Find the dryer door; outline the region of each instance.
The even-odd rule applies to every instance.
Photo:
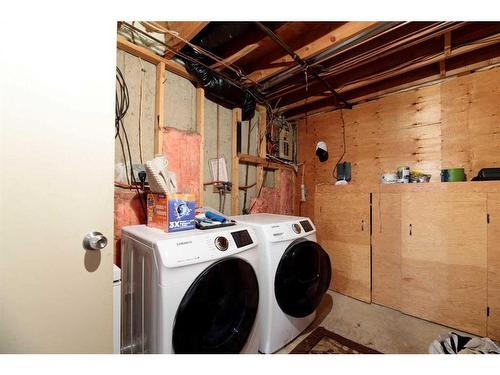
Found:
[[[197,277],[184,296],[178,308],[174,322],[173,335],[173,346],[175,353],[239,353],[245,345],[254,325],[258,306],[259,294],[257,278],[253,267],[247,262],[239,258],[227,258],[213,264]]]
[[[290,244],[284,253],[279,263],[275,277],[275,294],[277,302],[283,312],[293,317],[301,318],[309,315],[314,312],[329,287],[331,276],[331,268],[329,256],[318,243],[303,239],[299,239]]]

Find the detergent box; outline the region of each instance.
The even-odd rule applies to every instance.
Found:
[[[147,213],[148,211],[147,226],[154,227],[169,232],[174,232],[191,229],[195,228],[195,199],[194,194],[188,193],[162,194],[156,193],[149,193],[147,199]]]

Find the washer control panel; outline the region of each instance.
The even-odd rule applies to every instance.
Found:
[[[225,251],[227,250],[229,246],[229,242],[227,238],[222,236],[219,236],[215,238],[214,243],[217,249],[221,251]]]
[[[309,232],[313,231],[313,228],[309,220],[301,220],[300,223],[304,229],[306,231],[304,232]]]
[[[234,232],[230,232],[234,240],[237,247],[238,248],[244,247],[252,244],[254,242],[253,241],[247,229],[238,231]]]

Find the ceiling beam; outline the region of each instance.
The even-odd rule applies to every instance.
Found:
[[[168,45],[171,50],[165,52],[165,58],[171,59],[175,56],[175,52],[179,51],[186,45],[186,41],[190,42],[209,22],[201,21],[147,21],[141,22],[146,28],[146,30],[151,31],[161,32],[165,34],[165,44]],[[173,35],[174,32],[177,35]]]
[[[258,43],[254,43],[244,47],[230,56],[224,59],[223,58],[223,62],[217,62],[210,66],[213,70],[219,71],[225,68],[225,65],[229,65],[234,63],[245,56],[249,54],[260,46],[259,45]]]
[[[271,30],[261,23],[257,22],[258,27],[262,30],[279,46],[288,53],[295,62],[300,65],[305,69],[307,68],[307,63],[303,60],[285,43],[275,34]],[[333,87],[320,76],[313,70],[309,73],[315,78],[332,94],[331,98],[334,104],[338,106],[342,106],[350,109],[351,105],[340,95],[335,91]],[[306,70],[306,79],[309,72]]]
[[[421,66],[417,69],[391,77],[382,81],[342,92],[344,96],[353,103],[357,103],[362,100],[366,101],[392,92],[441,79],[439,68],[439,64],[435,62],[431,65]],[[496,44],[484,47],[478,50],[469,50],[468,53],[456,54],[450,57],[447,65],[448,69],[448,77],[491,65],[499,63],[500,57],[500,42]],[[305,113],[315,113],[321,110],[330,109],[335,107],[325,99],[319,99],[301,106],[293,108],[285,112],[285,116],[289,118],[295,118]]]
[[[374,26],[378,22],[347,22],[330,32],[322,36],[308,44],[294,51],[301,59],[308,59],[316,54],[320,53],[334,45],[339,44],[345,40]],[[284,71],[287,67],[293,63],[293,58],[288,55],[272,60],[268,67],[251,72],[247,76],[252,80],[258,82],[263,80],[273,75]]]
[[[338,92],[343,93],[368,85],[385,80],[392,77],[407,73],[431,64],[440,63],[446,58],[456,57],[489,46],[499,43],[500,37],[500,33],[498,33],[478,40],[466,45],[447,50],[446,48],[439,54],[430,57],[420,62],[407,66],[403,63],[401,68],[390,68],[384,71],[376,72],[374,77],[367,76],[366,78],[360,81],[343,86]],[[290,109],[298,107],[299,105],[310,104],[316,101],[324,98],[324,94],[317,93],[317,95],[306,100],[302,99],[290,104],[286,104],[283,110],[286,111]],[[440,75],[441,73],[441,65],[440,67]]]

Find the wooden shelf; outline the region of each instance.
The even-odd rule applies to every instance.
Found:
[[[438,192],[442,191],[455,192],[500,192],[500,181],[465,181],[463,182],[441,182],[419,183],[397,184],[380,184],[356,185],[355,183],[346,185],[320,184],[316,184],[316,192],[321,193],[345,193],[356,192],[375,193],[379,192],[388,193],[411,192]]]
[[[261,166],[266,169],[276,170],[285,168],[293,170],[293,167],[285,164],[276,163],[264,158],[258,156],[245,154],[238,154],[239,160],[240,163]]]

